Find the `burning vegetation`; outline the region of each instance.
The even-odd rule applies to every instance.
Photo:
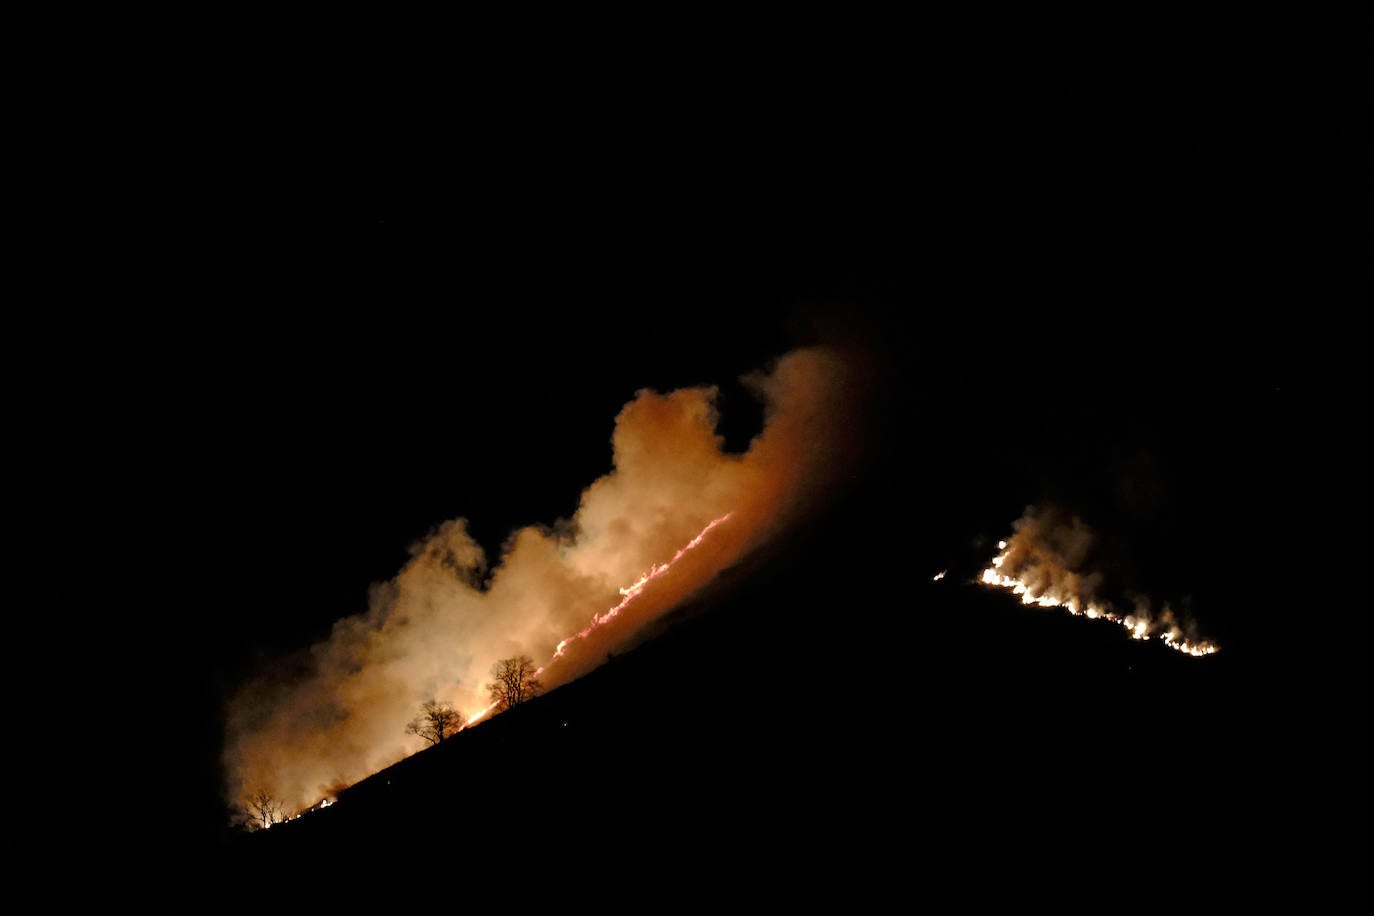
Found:
[[[1014,525],[1014,536],[998,543],[999,553],[981,573],[980,583],[1009,590],[1025,604],[1066,610],[1072,615],[1115,623],[1127,630],[1131,638],[1144,641],[1155,637],[1170,648],[1190,656],[1200,657],[1218,652],[1216,644],[1197,636],[1195,622],[1180,617],[1166,605],[1156,613],[1142,599],[1131,612],[1121,612],[1096,596],[1102,576],[1082,570],[1093,541],[1092,531],[1077,517],[1065,520],[1054,512],[1037,511],[1033,506]]]
[[[583,675],[634,639],[647,625],[696,594],[713,579],[793,526],[827,491],[858,451],[861,389],[855,363],[831,348],[814,348],[790,352],[767,371],[744,379],[764,404],[764,426],[743,453],[728,453],[718,432],[714,387],[641,392],[620,411],[611,437],[613,469],[584,490],[575,516],[548,527],[531,525],[512,534],[494,567],[459,517],[413,548],[411,561],[392,580],[373,587],[367,612],[338,620],[329,638],[310,648],[303,673],[284,678],[268,671],[244,687],[229,704],[225,754],[228,799],[241,807],[253,792],[265,792],[289,811],[303,811],[347,786],[458,730],[446,714],[437,727],[421,707],[453,711],[463,727]],[[464,721],[457,710],[481,709]]]

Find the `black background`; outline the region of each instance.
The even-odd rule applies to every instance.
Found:
[[[494,14],[440,18],[308,8],[263,17],[58,18],[20,72],[15,256],[24,276],[7,317],[20,592],[14,653],[32,664],[16,687],[26,765],[74,759],[76,773],[35,803],[100,798],[88,835],[209,836],[222,824],[217,763],[222,697],[265,658],[317,640],[405,562],[407,544],[458,515],[493,554],[513,527],[571,515],[581,489],[608,469],[611,419],[638,388],[720,383],[727,442],[742,449],[760,418],[736,379],[794,345],[838,339],[863,345],[877,377],[868,459],[836,516],[834,565],[792,569],[865,606],[830,651],[878,658],[888,727],[937,702],[944,722],[978,714],[1021,687],[1036,653],[1051,652],[1065,683],[1153,664],[1161,695],[1186,710],[1193,685],[1174,663],[1213,665],[1213,691],[1286,750],[1258,775],[1226,770],[1239,782],[1339,764],[1329,742],[1352,734],[1345,693],[1315,676],[1352,671],[1311,657],[1317,640],[1341,641],[1346,613],[1313,596],[1345,547],[1323,516],[1351,495],[1338,480],[1361,453],[1326,435],[1354,417],[1352,334],[1367,253],[1367,23],[1138,17],[890,18],[799,13],[710,15],[679,6],[648,15]],[[1041,616],[932,624],[927,579],[946,566],[971,576],[1027,505],[1049,499],[1084,514],[1120,587],[1187,600],[1224,654],[1196,662]],[[988,640],[993,663],[924,647],[917,662],[895,650],[934,626],[941,638]],[[781,707],[815,699],[801,672],[768,699]],[[70,723],[52,706],[69,693],[83,713]],[[1110,682],[1146,707],[1151,690]]]

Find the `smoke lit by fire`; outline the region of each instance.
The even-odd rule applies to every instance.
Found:
[[[559,642],[554,651],[554,659],[562,657],[569,645],[576,640],[586,638],[597,628],[615,618],[633,601],[641,594],[650,582],[669,571],[685,554],[699,546],[702,541],[715,527],[728,519],[730,514],[726,514],[708,523],[697,536],[677,551],[671,560],[662,564],[654,563],[646,573],[629,586],[620,588],[618,593],[623,597],[616,605],[603,613],[596,615],[585,628]],[[542,667],[535,672],[536,677],[542,675],[546,668]]]
[[[650,570],[629,586],[620,588],[621,601],[605,612],[595,615],[586,627],[560,641],[555,648],[552,659],[533,673],[534,678],[542,677],[548,666],[564,655],[569,645],[576,640],[586,638],[595,630],[616,617],[643,592],[648,583],[669,571],[685,554],[697,547],[712,530],[730,517],[728,513],[707,524],[698,535],[676,552],[672,559],[663,564],[653,563]],[[475,724],[495,709],[498,703],[493,702],[478,713],[465,721],[464,727]]]
[[[764,427],[743,454],[726,453],[716,429],[715,387],[689,388],[662,394],[644,389],[619,412],[612,435],[613,469],[587,487],[571,520],[515,531],[493,568],[461,518],[446,523],[412,550],[412,558],[394,579],[373,587],[367,612],[339,620],[328,639],[310,648],[306,661],[293,676],[265,674],[243,688],[229,705],[225,760],[231,802],[264,788],[297,812],[419,749],[404,727],[427,698],[450,704],[474,722],[491,712],[485,687],[495,661],[523,654],[544,662],[538,675],[547,691],[593,669],[653,622],[800,519],[855,453],[855,366],[834,349],[814,348],[788,353],[767,373],[755,373],[744,380],[764,403]]]
[[[1079,518],[1062,521],[1053,513],[1041,513],[1029,508],[1025,515],[1014,524],[1015,532],[1010,540],[998,542],[999,553],[981,574],[979,581],[985,584],[1008,589],[1025,603],[1047,608],[1063,608],[1072,615],[1118,623],[1136,640],[1156,638],[1172,649],[1193,656],[1206,656],[1218,651],[1216,644],[1196,636],[1194,622],[1181,619],[1167,606],[1155,614],[1142,600],[1130,613],[1120,612],[1095,596],[1101,582],[1100,575],[1079,572],[1093,541],[1093,534]]]

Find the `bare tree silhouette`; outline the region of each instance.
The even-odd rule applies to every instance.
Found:
[[[440,743],[447,737],[462,729],[466,721],[464,714],[447,703],[439,703],[432,699],[422,703],[420,715],[407,724],[405,732],[421,737],[432,745]]]
[[[489,696],[500,712],[534,698],[542,691],[542,685],[535,676],[537,669],[532,658],[527,655],[499,660],[490,671],[494,681],[487,686]]]
[[[247,800],[240,808],[238,813],[240,824],[250,831],[263,830],[288,819],[285,804],[266,790],[258,790],[253,792]]]

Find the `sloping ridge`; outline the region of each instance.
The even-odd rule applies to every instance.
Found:
[[[473,880],[620,881],[747,872],[755,884],[778,868],[814,879],[876,869],[897,875],[910,866],[907,832],[941,839],[934,860],[971,867],[989,837],[1035,831],[1034,844],[1071,843],[1126,824],[1141,841],[1179,826],[1174,814],[1196,800],[1217,803],[1218,776],[1232,763],[1225,729],[1209,731],[1226,701],[1224,657],[1197,660],[1122,639],[1118,630],[1024,608],[1000,593],[971,584],[973,567],[932,584],[910,542],[880,544],[861,535],[875,505],[865,498],[833,507],[759,563],[727,575],[649,640],[575,681],[373,775],[341,793],[336,805],[236,842],[228,855],[240,874],[358,867],[374,878],[404,880],[427,868],[458,871]],[[1197,716],[1197,722],[1168,720],[1170,709]]]
[[[726,572],[694,599],[648,630],[643,642],[570,683],[410,757],[340,792],[337,804],[237,842],[232,852],[248,871],[278,865],[294,870],[311,863],[333,868],[340,861],[364,860],[383,870],[407,871],[411,863],[439,855],[480,862],[487,873],[514,865],[501,850],[519,849],[523,869],[534,859],[562,860],[578,851],[617,849],[616,856],[693,857],[720,844],[776,843],[780,831],[801,836],[801,822],[816,824],[830,781],[853,753],[833,688],[817,693],[797,668],[816,664],[818,626],[835,611],[846,577],[834,574],[846,564],[830,535],[836,512],[831,511],[766,553]],[[833,636],[819,645],[843,655],[847,638]]]

